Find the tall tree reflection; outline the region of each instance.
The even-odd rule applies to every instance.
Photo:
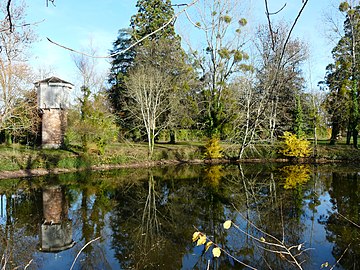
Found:
[[[0,229],[0,255],[2,258],[0,262],[1,269],[13,269],[27,265],[32,260],[32,254],[36,252],[38,229],[34,224],[39,224],[43,218],[39,211],[42,207],[41,191],[31,186],[30,182],[23,180],[2,180],[2,185],[0,188],[1,206]],[[17,188],[21,185],[21,189]]]
[[[327,239],[335,244],[332,251],[334,256],[345,269],[356,269],[360,264],[360,193],[360,183],[358,173],[332,173],[332,188],[329,192],[333,206],[333,212],[329,212],[329,216],[325,220],[325,227],[327,231]],[[324,222],[323,219],[318,222]],[[353,221],[356,225],[352,224]]]

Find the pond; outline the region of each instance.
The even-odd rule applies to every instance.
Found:
[[[98,172],[86,172],[43,177],[6,180],[0,181],[0,269],[224,269],[332,269],[360,269],[360,169],[355,166],[325,165],[320,166],[304,165],[244,164],[240,165],[194,166],[171,166],[149,169],[133,169]]]

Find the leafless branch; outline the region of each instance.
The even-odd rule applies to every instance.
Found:
[[[6,8],[7,12],[7,14],[6,18],[9,22],[9,26],[10,32],[13,32],[13,26],[11,16],[11,12],[10,8],[11,4],[11,0],[8,0]]]
[[[287,247],[284,243],[274,236],[264,231],[257,226],[243,215],[241,213],[235,206],[233,203],[232,205],[239,215],[254,228],[260,232],[264,235],[275,241],[276,242],[269,242],[267,241],[263,238],[258,238],[248,233],[243,230],[238,226],[236,224],[232,223],[235,228],[249,237],[258,242],[269,246],[276,247],[281,249],[283,250],[273,250],[267,249],[263,247],[262,248],[275,253],[288,255],[288,256],[292,259],[288,261],[296,265],[299,269],[304,269],[301,267],[301,263],[298,262],[296,258],[296,254],[294,255],[291,251],[294,247],[298,247],[299,252],[303,244],[298,245],[289,247]]]
[[[42,20],[37,22],[33,22],[21,24],[17,25],[18,24],[12,24],[11,28],[10,26],[5,28],[0,28],[0,32],[11,31],[12,33],[15,28],[19,28],[24,27],[37,25],[45,21],[45,19]]]
[[[31,259],[24,268],[24,270],[25,270],[29,267],[33,260],[34,259]]]
[[[80,250],[74,260],[71,266],[70,270],[72,270],[74,266],[76,261],[83,250],[90,244],[95,241],[99,240],[101,237],[98,237],[94,239],[85,244]]]
[[[51,2],[54,7],[55,5],[55,0],[46,0],[46,6],[48,7],[49,2]]]
[[[183,6],[187,6],[187,4],[185,3],[181,4],[172,4],[171,6],[179,7]]]
[[[221,249],[222,252],[226,254],[226,255],[230,257],[235,261],[250,269],[254,270],[258,270],[257,269],[239,260],[233,256],[224,249],[219,246],[210,239],[207,237],[206,237],[208,241],[212,242],[214,245],[215,246]],[[196,226],[192,226],[199,232],[202,233]]]
[[[177,13],[171,18],[162,26],[154,31],[148,34],[142,38],[138,40],[132,44],[127,48],[123,50],[109,55],[101,56],[96,56],[92,55],[79,51],[73,49],[60,44],[51,40],[51,39],[47,38],[49,42],[64,49],[68,50],[74,53],[80,54],[88,57],[95,58],[111,58],[117,55],[123,54],[146,39],[152,36],[158,32],[165,28],[169,25],[175,20],[190,7],[192,6],[200,0],[194,0],[189,4],[187,4],[185,8],[184,8],[179,12]]]
[[[284,44],[282,52],[280,57],[279,66],[281,61],[282,60],[286,50],[286,47],[290,39],[292,32],[295,27],[296,23],[297,25],[298,20],[300,17],[309,0],[304,1],[306,2],[303,1],[303,3],[302,7],[299,12],[292,25],[289,32]]]
[[[345,254],[349,248],[351,243],[350,243],[344,251],[340,257],[336,262],[329,270],[333,270],[336,265],[338,264]]]
[[[269,13],[268,11],[267,14],[271,16],[271,15],[275,15],[279,13],[285,8],[287,4],[286,3],[282,6],[284,7],[281,7],[278,11]]]
[[[202,27],[198,24],[196,23],[192,20],[186,10],[185,12],[186,16],[189,22],[195,27],[201,29],[206,32],[207,31],[211,30],[209,29],[207,29]]]
[[[268,25],[271,37],[272,45],[272,49],[274,50],[275,48],[275,44],[274,33],[273,33],[271,21],[270,16],[268,5],[268,1],[266,0],[265,1],[266,15],[268,23]]]
[[[338,214],[338,215],[347,221],[350,222],[350,223],[358,228],[360,228],[360,225],[357,224],[343,215],[339,213]]]

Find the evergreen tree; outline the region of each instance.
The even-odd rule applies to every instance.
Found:
[[[174,10],[171,4],[171,0],[138,0],[136,6],[138,8],[138,12],[131,19],[131,26],[134,30],[132,36],[134,40],[138,40],[162,27],[165,24],[174,16]],[[156,40],[161,38],[165,38],[170,39],[177,37],[175,33],[174,25],[173,23],[153,35],[149,37],[149,40]]]
[[[358,86],[360,62],[359,56],[360,42],[360,6],[351,7],[346,1],[340,4],[339,10],[345,14],[346,18],[344,22],[344,34],[335,47],[332,52],[334,63],[327,66],[327,73],[325,78],[325,82],[330,91],[326,103],[327,107],[332,119],[332,133],[330,143],[335,144],[337,137],[342,130],[347,128],[347,144],[350,144],[351,137],[353,137],[353,145],[357,147],[358,128],[359,118],[359,97]]]
[[[108,96],[110,103],[118,115],[118,123],[123,126],[127,123],[124,122],[122,117],[125,113],[122,105],[124,102],[126,88],[125,87],[125,78],[128,71],[131,66],[133,66],[134,60],[136,53],[134,48],[128,49],[133,42],[131,29],[120,29],[119,32],[118,37],[113,44],[114,47],[110,54],[114,55],[111,64],[110,74],[108,82],[112,85],[108,91]],[[128,50],[124,53],[118,53],[125,50]]]
[[[129,70],[133,67],[150,65],[171,77],[174,91],[178,91],[183,88],[183,77],[189,72],[189,68],[185,62],[186,56],[181,47],[181,41],[179,36],[175,32],[173,21],[166,27],[143,41],[139,44],[123,54],[118,54],[114,56],[112,63],[111,75],[109,81],[112,86],[109,92],[109,97],[113,106],[120,115],[120,123],[122,127],[129,130],[134,129],[135,119],[126,110],[124,105],[128,102],[126,94],[127,90],[124,83],[125,79],[129,74]],[[170,0],[157,0],[147,1],[139,0],[136,5],[138,11],[131,19],[130,25],[133,30],[121,30],[117,39],[114,43],[114,48],[112,53],[117,53],[127,48],[140,39],[162,27],[165,24],[169,22],[174,15],[174,11]],[[175,111],[170,110],[161,121],[169,121],[174,118],[169,116]],[[168,125],[174,128],[177,125]],[[175,138],[172,137],[173,143]],[[174,123],[179,121],[171,121]]]

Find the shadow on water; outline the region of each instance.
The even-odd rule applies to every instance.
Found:
[[[304,269],[318,269],[337,265],[337,269],[356,269],[360,263],[359,176],[357,169],[343,167],[299,165],[278,167],[274,165],[264,166],[248,164],[244,165],[188,166],[171,166],[149,169],[120,170],[103,172],[86,172],[26,179],[4,180],[0,182],[0,252],[3,256],[0,267],[15,268],[28,266],[32,269],[69,269],[74,262],[74,269],[209,269],[242,269],[244,263],[256,269],[299,269],[299,264]],[[206,252],[205,246],[192,242],[193,233],[199,229],[213,243]],[[213,258],[212,249],[217,246],[223,250],[219,258]],[[224,229],[223,224],[227,219],[233,222],[230,229]],[[78,261],[73,262],[80,251]]]

